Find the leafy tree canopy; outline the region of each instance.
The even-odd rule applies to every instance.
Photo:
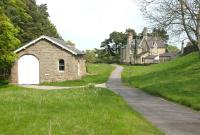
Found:
[[[169,40],[169,36],[167,32],[164,28],[153,28],[152,32],[146,34],[149,36],[154,36],[159,37],[166,42]],[[143,37],[143,33],[145,31],[142,31],[142,33],[139,33],[138,35],[141,39]]]
[[[109,38],[104,40],[101,44],[101,47],[104,49],[102,50],[97,51],[100,52],[101,55],[99,55],[103,57],[100,57],[104,59],[109,63],[110,63],[114,61],[117,62],[119,62],[120,56],[119,58],[120,51],[120,47],[125,45],[127,44],[128,34],[129,33],[131,32],[133,35],[134,38],[136,35],[136,33],[134,29],[131,29],[129,28],[124,31],[126,32],[119,32],[115,31],[111,33],[110,32]],[[105,53],[105,55],[101,54],[104,53]]]
[[[71,42],[73,41],[68,40],[67,42],[66,40],[66,44],[67,44],[71,46],[75,47],[75,43]]]
[[[156,36],[161,38],[162,39],[166,42],[169,40],[169,35],[168,35],[166,30],[164,28],[160,29],[162,28],[154,28],[152,32],[152,36]]]
[[[178,47],[171,45],[167,45],[167,51],[172,53],[176,53],[180,52],[180,49]]]
[[[86,52],[85,56],[84,56],[87,63],[92,63],[96,62],[96,55],[95,50],[86,50]]]
[[[23,44],[32,40],[42,35],[44,35],[56,37],[60,37],[55,27],[50,21],[48,17],[49,17],[49,15],[47,11],[47,4],[37,5],[35,0],[0,0],[0,69],[4,68],[4,69],[9,67],[14,60],[16,55],[12,52],[17,48],[18,48],[20,44]]]
[[[59,35],[55,27],[50,21],[49,18],[48,20],[49,15],[47,11],[47,4],[37,5],[35,0],[2,0],[0,3],[0,8],[1,6],[5,14],[11,21],[14,26],[19,29],[19,32],[17,36],[19,40],[23,43],[29,42],[30,41],[42,35],[52,36],[55,37],[59,37]]]
[[[130,32],[134,35],[132,36],[136,36],[136,33],[134,29],[129,29],[131,28],[125,30],[127,31],[124,32],[119,32],[115,31],[111,33],[110,32],[109,38],[104,40],[101,44],[101,47],[105,48],[109,54],[110,53],[112,55],[118,55],[120,50],[120,47],[126,45],[127,43],[128,33]]]
[[[5,15],[2,10],[1,8],[0,10],[0,69],[4,69],[9,67],[15,58],[14,52],[13,51],[19,46],[20,42],[16,37],[18,31],[13,25],[10,21]]]

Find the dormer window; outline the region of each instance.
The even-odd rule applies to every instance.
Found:
[[[64,71],[65,69],[65,63],[63,59],[60,59],[59,62],[59,71]]]

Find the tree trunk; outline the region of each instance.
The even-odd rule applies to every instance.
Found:
[[[181,11],[182,23],[184,30],[188,38],[194,46],[195,44],[195,43],[192,37],[189,32],[188,27],[187,29],[186,23],[185,14],[186,4],[185,0],[180,0],[181,7]],[[198,41],[198,36],[197,39]]]
[[[197,39],[197,44],[199,51],[199,59],[200,57],[200,10],[199,10],[198,14],[198,16],[197,20],[198,18],[197,23],[197,34],[198,32]],[[200,5],[199,4],[199,8],[200,9]]]

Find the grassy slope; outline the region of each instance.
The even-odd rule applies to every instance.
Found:
[[[1,86],[0,89],[0,134],[7,135],[66,135],[126,135],[158,135],[162,134],[162,133],[145,120],[137,113],[132,110],[122,99],[121,97],[108,90],[104,89],[96,88],[89,88],[73,90],[61,90],[45,91],[33,90],[11,86]]]
[[[198,53],[193,53],[183,57],[180,57],[172,61],[156,65],[146,66],[126,66],[122,76],[124,82],[129,85],[131,86],[140,88],[154,95],[157,95],[168,99],[188,106],[194,109],[199,110],[200,110],[200,61]]]
[[[83,77],[79,80],[70,80],[62,82],[43,83],[42,85],[47,85],[64,86],[79,86],[86,85],[90,83],[98,84],[106,82],[111,73],[114,69],[115,68],[111,65],[107,64],[88,64],[87,67],[89,75]]]

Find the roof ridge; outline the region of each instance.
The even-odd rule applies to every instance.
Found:
[[[32,45],[36,42],[40,41],[41,39],[45,39],[57,45],[58,46],[59,46],[64,49],[72,53],[73,54],[77,55],[80,54],[84,54],[83,52],[75,48],[73,48],[68,45],[67,45],[65,41],[58,38],[48,36],[44,35],[43,35],[38,38],[26,44],[14,51],[16,53],[22,50],[27,48],[28,47]]]

